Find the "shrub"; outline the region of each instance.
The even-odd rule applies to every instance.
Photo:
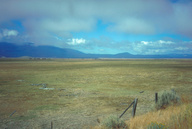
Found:
[[[165,108],[167,105],[174,104],[178,103],[180,101],[180,97],[178,96],[174,90],[169,90],[171,91],[165,91],[161,94],[160,95],[158,98],[158,101],[156,105],[156,109],[158,109]]]
[[[112,116],[108,117],[104,123],[104,126],[110,129],[123,129],[128,128],[125,122],[121,119],[116,116]]]
[[[157,122],[152,122],[148,125],[147,129],[168,129],[165,125],[160,123],[159,125]]]

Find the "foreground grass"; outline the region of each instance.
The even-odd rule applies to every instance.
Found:
[[[111,117],[114,119],[108,118],[107,117],[104,121],[105,123],[95,127],[93,128],[98,129],[103,129],[108,128],[121,129],[190,129],[192,126],[192,100],[189,98],[183,97],[182,95],[181,103],[174,105],[176,104],[172,104],[165,107],[167,108],[163,108],[159,110],[158,111],[155,107],[154,110],[142,115],[140,115],[130,119],[130,120],[123,121],[119,119],[116,117]],[[105,121],[106,121],[108,122],[106,123]]]
[[[144,115],[138,116],[137,116],[134,118],[130,119],[130,121],[127,121],[127,125],[128,124],[130,129],[146,129],[152,122],[164,125],[165,128],[172,129],[190,129],[192,126],[192,104],[186,104],[185,102],[185,104],[178,106],[171,106],[166,109],[161,110],[153,112],[150,112]]]
[[[55,122],[58,128],[62,127],[67,128],[83,127],[89,124],[94,125],[98,124],[96,119],[101,119],[101,120],[110,115],[115,115],[119,116],[135,98],[138,98],[138,104],[136,116],[142,115],[152,110],[150,105],[154,104],[154,93],[163,90],[167,90],[174,87],[179,95],[186,97],[191,95],[192,85],[191,87],[192,79],[192,60],[55,60],[41,61],[19,60],[12,60],[0,60],[0,111],[0,125],[5,125],[1,127],[14,127],[14,124],[9,121],[15,120],[18,124],[22,119],[24,121],[18,128],[24,123],[28,123],[32,127],[48,128],[51,121]],[[40,90],[40,86],[33,86],[30,84],[39,84],[41,83],[46,83],[48,88],[55,88],[55,90]],[[130,118],[131,111],[129,111],[122,117],[125,121]],[[9,119],[9,115],[16,109],[16,113]],[[28,118],[27,122],[22,118]],[[141,91],[145,91],[142,93],[138,93]]]

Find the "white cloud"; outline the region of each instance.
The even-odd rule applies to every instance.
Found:
[[[132,47],[126,50],[128,50],[128,51],[132,49],[135,52],[133,53],[142,54],[167,54],[178,53],[176,54],[185,53],[191,53],[191,51],[190,47],[191,41],[172,41],[166,40],[168,41],[164,40],[159,40],[155,41],[147,41],[133,42],[131,43]]]
[[[17,35],[18,37],[19,32],[15,30],[1,29],[0,30],[0,41],[12,41],[12,39],[17,38]]]
[[[68,39],[68,42],[66,42],[70,45],[76,45],[85,44],[86,42],[86,40],[82,38],[78,39],[77,37],[76,39],[74,38],[72,39]]]
[[[169,41],[160,40],[158,41],[157,42],[157,43],[164,44],[173,44],[175,42]]]
[[[3,37],[16,36],[18,35],[18,31],[14,30],[12,30],[4,29],[2,33]]]
[[[150,43],[147,41],[141,41],[141,43],[145,44],[143,45],[148,45]]]
[[[174,42],[172,41],[159,40],[157,41],[141,41],[141,45],[142,44],[150,46],[152,45],[153,46],[158,46],[156,45],[160,46],[158,45],[169,44],[174,44]]]
[[[184,50],[188,50],[188,48],[186,47],[178,47],[176,48],[175,49],[175,50],[179,50],[183,51]]]
[[[112,30],[124,33],[139,34],[152,34],[162,32],[170,32],[178,34],[182,34],[191,37],[192,29],[191,18],[192,20],[192,2],[189,1],[172,3],[168,0],[149,0],[145,1],[141,0],[105,0],[101,1],[97,0],[53,0],[55,1],[47,0],[16,0],[6,0],[0,3],[0,23],[6,22],[13,19],[22,19],[22,22],[28,32],[40,30],[41,31],[57,31],[55,32],[64,31],[76,31],[87,31],[94,30],[97,23],[97,18],[108,23],[115,23],[111,27]]]

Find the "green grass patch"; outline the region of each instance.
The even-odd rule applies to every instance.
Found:
[[[37,116],[33,114],[29,114],[31,115],[23,116],[23,115],[15,117],[12,119],[17,121],[20,120],[25,120],[23,121],[32,119],[37,118]]]
[[[12,120],[17,121],[21,120],[26,121],[28,120],[37,118],[39,116],[37,116],[35,111],[31,110],[26,113],[21,115],[18,115],[11,117]]]
[[[148,126],[147,129],[168,129],[164,124],[155,122],[151,122]]]
[[[59,108],[59,106],[57,105],[42,105],[41,106],[37,106],[37,107],[33,109],[35,110],[58,110]]]

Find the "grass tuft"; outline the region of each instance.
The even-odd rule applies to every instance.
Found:
[[[103,124],[106,128],[111,129],[127,129],[128,127],[124,121],[118,117],[116,116],[111,116],[109,117],[105,120]]]

